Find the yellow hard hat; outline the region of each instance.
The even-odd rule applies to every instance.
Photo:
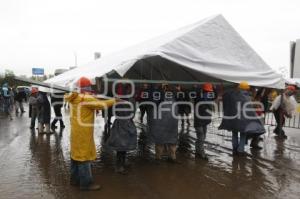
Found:
[[[297,112],[300,113],[300,106],[297,107]]]
[[[249,90],[250,88],[250,87],[247,81],[242,81],[241,83],[240,81],[239,87],[240,89],[245,90]]]

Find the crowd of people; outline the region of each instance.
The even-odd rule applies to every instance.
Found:
[[[64,93],[55,93],[51,94],[51,103],[49,102],[48,95],[49,91],[43,88],[39,89],[37,87],[33,87],[29,93],[22,87],[19,88],[11,87],[5,82],[0,89],[0,104],[4,114],[10,118],[10,120],[13,120],[13,110],[17,116],[19,113],[23,115],[26,112],[24,108],[24,103],[28,102],[29,106],[29,117],[31,118],[30,129],[35,131],[36,125],[36,121],[38,121],[38,125],[37,128],[39,133],[50,133],[55,131],[57,121],[60,121],[60,128],[65,128],[64,123],[62,119],[62,115],[61,110],[64,99]],[[50,126],[51,114],[51,105],[53,106],[55,117]]]
[[[31,94],[29,98],[29,117],[31,117],[31,122],[30,129],[33,130],[35,129],[35,123],[37,119],[38,121],[38,132],[41,133],[51,134],[51,133],[55,132],[57,127],[56,124],[59,120],[61,130],[65,128],[65,126],[62,118],[62,114],[61,110],[63,106],[64,97],[64,93],[63,92],[59,93],[51,93],[50,97],[50,101],[49,102],[48,94],[48,90],[42,87],[38,90],[37,88],[33,88]],[[52,105],[55,115],[55,116],[52,122],[51,121],[51,107]]]
[[[160,85],[156,84],[151,85],[145,84],[139,89],[131,95],[133,89],[130,84],[119,84],[116,88],[117,97],[107,100],[99,100],[94,97],[91,90],[91,82],[86,78],[80,78],[77,84],[79,91],[69,94],[65,99],[70,104],[71,112],[71,162],[72,166],[71,175],[71,184],[79,187],[83,190],[97,190],[101,187],[93,183],[91,169],[91,161],[96,158],[96,152],[93,134],[94,112],[98,110],[114,109],[103,114],[107,117],[116,116],[112,124],[110,118],[106,118],[107,123],[105,125],[109,132],[109,136],[105,143],[109,147],[116,152],[117,157],[116,172],[126,175],[126,155],[128,151],[136,149],[137,145],[137,132],[135,124],[133,120],[136,109],[140,108],[140,122],[143,123],[146,114],[147,126],[147,134],[149,142],[155,145],[155,157],[158,162],[163,161],[165,154],[170,162],[177,163],[176,152],[178,141],[178,124],[180,119],[183,126],[186,122],[189,126],[189,115],[194,112],[194,125],[196,132],[196,157],[206,160],[208,159],[205,149],[204,144],[207,132],[207,126],[212,122],[212,115],[215,107],[214,103],[218,97],[216,89],[211,83],[206,83],[201,86],[195,86],[191,92],[178,85],[173,89],[171,85],[165,84]],[[268,108],[265,101],[270,92],[268,89],[252,90],[247,82],[242,82],[234,88],[229,89],[222,95],[224,116],[221,124],[219,128],[232,131],[232,139],[233,155],[241,156],[245,155],[245,146],[248,139],[251,139],[251,147],[258,150],[262,148],[258,144],[261,135],[265,133],[263,117],[261,117]],[[289,86],[282,95],[284,99],[280,105],[283,111],[279,114],[290,117],[295,108],[293,95],[296,89],[294,86]],[[258,101],[263,102],[253,104],[252,101]],[[279,123],[280,128],[282,129],[282,123]],[[133,103],[135,108],[130,108]],[[236,104],[241,104],[240,109]],[[177,107],[172,105],[178,103]],[[277,129],[273,132],[277,133]]]
[[[27,101],[28,97],[28,93],[22,88],[9,87],[8,83],[4,83],[0,89],[0,94],[1,108],[6,115],[12,120],[13,119],[12,114],[13,109],[15,109],[16,114],[18,114],[20,110],[21,114],[25,113],[24,106],[23,108],[23,103]]]
[[[76,84],[77,90],[69,94],[59,93],[51,93],[49,102],[47,91],[33,87],[29,99],[31,123],[30,128],[34,131],[36,119],[38,119],[38,132],[48,134],[55,131],[59,121],[61,129],[65,128],[61,111],[64,101],[68,103],[70,108],[71,174],[71,185],[79,186],[81,190],[99,190],[100,186],[92,182],[91,162],[96,159],[96,149],[94,139],[94,133],[95,113],[102,110],[105,118],[105,129],[109,135],[104,144],[116,153],[116,173],[126,174],[126,156],[128,151],[135,150],[137,146],[137,131],[134,120],[136,109],[140,109],[140,122],[144,123],[146,118],[147,137],[150,143],[155,145],[155,158],[157,162],[164,161],[166,155],[168,161],[172,163],[178,163],[176,153],[178,142],[178,125],[181,121],[181,126],[190,125],[190,118],[192,118],[196,134],[195,151],[195,157],[208,161],[208,156],[205,150],[205,143],[208,126],[213,121],[213,114],[217,108],[216,101],[222,99],[222,110],[218,110],[223,112],[222,121],[219,128],[232,132],[232,147],[233,155],[245,156],[245,146],[250,139],[252,149],[259,150],[263,148],[259,146],[260,136],[265,133],[264,122],[264,116],[268,110],[273,111],[277,124],[274,133],[282,138],[286,137],[283,127],[286,117],[291,117],[296,110],[297,102],[293,96],[297,89],[293,86],[287,86],[285,90],[277,96],[273,96],[274,100],[271,107],[269,107],[269,97],[273,94],[271,89],[263,88],[253,88],[246,82],[242,82],[224,91],[220,91],[210,83],[199,84],[190,89],[180,85],[173,86],[168,84],[144,84],[140,87],[133,89],[132,85],[127,83],[119,83],[115,89],[115,95],[111,94],[111,99],[97,99],[92,90],[92,82],[87,78],[81,77]],[[11,117],[9,109],[11,96],[19,96],[8,89],[8,85],[4,84],[2,88],[1,95],[4,99],[6,113]],[[55,117],[51,124],[51,106],[53,106]],[[22,100],[17,100],[19,109],[23,112]],[[116,118],[111,122],[112,115]]]

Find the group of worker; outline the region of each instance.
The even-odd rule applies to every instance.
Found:
[[[44,133],[49,134],[54,133],[57,127],[56,124],[59,120],[60,124],[60,128],[64,130],[65,126],[62,117],[61,109],[63,105],[63,101],[64,93],[52,93],[51,96],[51,103],[50,102],[48,98],[48,94],[47,91],[39,89],[35,87],[33,87],[29,99],[29,116],[31,119],[30,128],[33,132],[34,131],[36,127],[35,126],[36,120],[38,120],[38,133],[42,134]],[[55,117],[51,123],[51,104],[52,106],[53,108],[55,113]]]
[[[3,111],[10,119],[11,120],[13,119],[12,114],[13,109],[15,109],[16,116],[20,111],[22,115],[25,112],[23,104],[27,99],[28,98],[27,93],[25,90],[13,87],[9,87],[8,83],[4,83],[0,89],[0,95],[1,107],[3,110]]]
[[[81,190],[99,190],[100,186],[94,183],[91,171],[91,161],[95,160],[96,156],[96,151],[93,130],[95,110],[105,110],[113,106],[120,108],[114,114],[116,117],[110,129],[110,134],[105,144],[112,149],[116,151],[117,157],[116,171],[123,174],[127,173],[125,164],[127,151],[135,149],[137,144],[137,130],[133,121],[135,110],[129,108],[131,103],[136,99],[141,110],[141,121],[143,123],[145,112],[147,116],[147,134],[149,141],[155,145],[155,156],[157,161],[162,161],[165,151],[170,162],[176,163],[176,149],[178,142],[178,118],[172,114],[175,112],[180,115],[188,115],[192,112],[187,103],[180,103],[174,111],[172,105],[179,101],[189,101],[190,99],[182,98],[172,94],[183,90],[178,84],[175,92],[168,84],[148,86],[146,83],[141,90],[131,97],[128,94],[132,92],[132,87],[128,84],[121,84],[117,89],[118,98],[114,98],[106,100],[99,100],[92,95],[92,84],[88,78],[81,77],[77,83],[78,90],[65,96],[65,100],[69,103],[70,107],[71,133],[71,185],[79,186]],[[262,119],[258,117],[261,107],[256,107],[251,104],[251,96],[250,87],[247,82],[241,82],[238,86],[225,92],[223,96],[223,108],[224,116],[219,129],[225,129],[232,132],[233,155],[245,155],[245,145],[248,139],[252,139],[251,147],[257,149],[261,149],[258,144],[259,136],[265,133],[264,124]],[[194,111],[194,125],[197,137],[196,146],[196,157],[206,160],[209,159],[205,152],[204,143],[207,132],[207,126],[211,123],[212,119],[213,103],[217,96],[213,84],[206,83],[196,89],[196,93],[202,93],[198,95],[192,100],[195,104],[199,103]],[[276,112],[278,109],[282,109],[280,115],[291,116],[286,109],[289,100],[296,88],[290,85],[282,95],[285,100],[281,100],[281,105],[277,107],[272,105],[271,109]],[[241,104],[242,109],[237,108],[237,103]],[[235,117],[240,112],[241,116]],[[283,125],[281,119],[279,125]],[[154,93],[160,95],[152,95]],[[246,103],[250,103],[249,107]]]
[[[64,96],[64,93],[51,93],[51,104],[48,98],[48,93],[41,89],[33,88],[29,99],[31,123],[30,128],[34,131],[36,118],[38,121],[38,132],[48,134],[56,129],[56,124],[59,120],[61,129],[65,127],[62,117],[61,110],[64,101],[70,105],[71,177],[71,185],[79,186],[81,190],[99,190],[101,186],[94,183],[91,168],[91,162],[96,159],[96,148],[94,140],[94,130],[95,112],[101,110],[111,117],[113,112],[115,119],[111,125],[109,118],[106,126],[109,132],[105,145],[116,152],[116,173],[127,174],[126,158],[127,152],[137,148],[137,131],[134,120],[136,109],[139,108],[141,113],[140,120],[143,124],[145,113],[147,122],[147,140],[155,146],[155,158],[157,162],[163,161],[166,154],[170,163],[177,163],[176,152],[178,141],[178,123],[180,119],[183,124],[190,125],[189,117],[192,112],[194,116],[194,127],[196,132],[195,157],[208,160],[204,145],[207,132],[207,127],[212,121],[213,112],[215,108],[214,103],[218,96],[215,87],[210,83],[199,84],[192,89],[194,94],[177,84],[174,88],[167,84],[144,84],[137,92],[133,91],[132,84],[117,84],[116,91],[117,96],[110,99],[97,99],[93,93],[91,81],[87,78],[83,77],[76,82],[77,90]],[[268,89],[262,89],[254,95],[248,82],[242,82],[222,94],[223,108],[224,113],[219,129],[224,129],[232,132],[232,145],[233,155],[245,156],[245,146],[248,140],[252,140],[250,146],[254,149],[262,149],[259,145],[260,136],[265,133],[263,115],[268,108]],[[270,109],[274,112],[277,124],[274,133],[282,137],[286,137],[285,133],[282,128],[286,117],[291,117],[296,107],[296,101],[293,96],[296,90],[295,86],[287,86],[284,92],[276,97]],[[51,124],[51,105],[53,106],[55,117]],[[5,91],[5,96],[9,96],[9,89],[1,89]],[[260,104],[252,104],[251,101],[260,101]]]

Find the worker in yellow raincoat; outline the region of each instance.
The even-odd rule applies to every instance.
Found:
[[[94,141],[94,122],[95,110],[101,110],[112,106],[116,103],[116,99],[104,100],[99,100],[91,95],[91,86],[92,84],[90,80],[82,76],[77,82],[80,92],[73,92],[69,94],[65,95],[65,99],[70,105],[70,112],[71,134],[70,138],[71,144],[71,185],[76,186],[80,186],[80,190],[98,190],[101,188],[100,185],[93,184],[91,169],[91,161],[96,160],[96,149]]]

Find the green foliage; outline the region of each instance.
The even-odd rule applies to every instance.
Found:
[[[26,86],[30,85],[28,84],[16,81],[14,78],[15,78],[15,75],[13,71],[11,70],[5,70],[5,73],[4,74],[0,74],[0,88],[4,83],[8,83],[9,87]]]
[[[30,86],[30,84],[22,82],[17,81],[13,78],[15,78],[15,75],[13,71],[11,70],[5,70],[4,74],[1,74],[0,72],[0,86],[1,88],[4,83],[8,83],[9,87],[26,86]],[[20,77],[27,78],[38,81],[42,81],[41,82],[53,77],[54,77],[54,75],[50,75],[36,76],[27,77],[26,75],[20,75]]]
[[[1,87],[4,83],[8,83],[9,86],[11,86],[15,85],[15,81],[14,78],[15,76],[13,71],[9,70],[5,70],[5,71],[4,75],[1,75],[0,78],[0,83]]]

